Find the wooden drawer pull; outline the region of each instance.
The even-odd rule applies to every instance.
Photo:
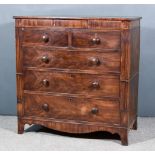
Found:
[[[49,105],[45,103],[45,104],[42,105],[42,109],[47,112],[49,111]]]
[[[44,34],[42,37],[42,39],[46,44],[49,40],[49,38],[47,34]]]
[[[91,88],[98,89],[100,88],[99,82],[95,81],[94,81],[91,86],[93,87]]]
[[[93,114],[97,114],[99,112],[98,108],[95,108],[95,107],[91,109],[91,113]]]
[[[42,56],[41,60],[43,61],[41,62],[48,63],[49,61],[49,60],[48,56]]]
[[[93,44],[100,44],[100,39],[98,38],[93,38],[92,41]]]
[[[89,58],[89,64],[92,65],[96,65],[96,66],[100,65],[100,61],[99,58],[91,57],[93,58]]]
[[[49,85],[49,81],[47,79],[43,79],[45,80],[42,80],[42,84],[46,87],[50,86]]]

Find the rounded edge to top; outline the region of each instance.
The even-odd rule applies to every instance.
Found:
[[[71,20],[75,20],[80,19],[78,20],[87,19],[93,19],[91,20],[95,19],[108,20],[124,21],[126,21],[139,20],[143,18],[141,17],[129,17],[131,16],[127,17],[113,17],[115,16],[111,17],[107,17],[109,16],[105,17],[101,16],[102,17],[93,16],[95,17],[76,17],[78,16],[72,17],[61,17],[47,16],[13,16],[14,19],[60,19],[67,20],[67,19]]]

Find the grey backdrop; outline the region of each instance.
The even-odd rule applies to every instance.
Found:
[[[14,21],[11,16],[18,15],[37,15],[60,16],[142,16],[143,18],[141,22],[141,50],[140,69],[139,92],[139,116],[155,116],[155,82],[154,84],[155,76],[155,5],[0,5],[0,114],[12,115],[16,115],[16,92],[15,69],[15,44]]]

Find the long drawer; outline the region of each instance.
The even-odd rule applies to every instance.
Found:
[[[98,75],[94,74],[76,73],[71,73],[48,71],[24,70],[24,90],[39,91],[54,92],[63,93],[78,94],[82,94],[96,96],[104,96],[119,97],[119,76],[113,75]]]
[[[66,69],[70,69],[89,70],[94,70],[100,72],[120,72],[120,52],[118,51],[110,51],[106,50],[102,51],[91,50],[70,50],[42,48],[24,47],[23,48],[23,62],[24,67],[28,67],[47,68],[51,68]]]
[[[37,94],[38,95],[32,94],[24,94],[25,99],[24,106],[24,114],[25,116],[34,117],[39,117],[61,119],[65,119],[77,121],[101,122],[106,123],[113,123],[118,124],[120,123],[119,102],[114,100],[93,99],[88,98],[76,97],[60,96]]]

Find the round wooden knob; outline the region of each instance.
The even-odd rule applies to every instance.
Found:
[[[42,37],[42,39],[46,44],[49,40],[49,38],[47,34],[44,34]]]
[[[49,61],[49,60],[48,56],[42,56],[41,60],[43,61],[41,62],[48,63]]]
[[[49,111],[49,105],[45,103],[42,105],[42,109],[47,112]]]
[[[89,64],[92,65],[96,65],[96,66],[100,65],[100,61],[99,58],[98,58],[93,57],[89,59]]]
[[[46,87],[50,86],[49,85],[49,81],[47,79],[43,79],[45,80],[42,80],[42,84]]]
[[[92,83],[92,87],[95,89],[101,88],[100,87],[99,82],[95,81]]]
[[[91,109],[91,113],[93,114],[97,114],[99,112],[98,108],[95,108],[95,107]]]
[[[92,40],[93,44],[100,44],[100,39],[98,38],[93,38]]]

